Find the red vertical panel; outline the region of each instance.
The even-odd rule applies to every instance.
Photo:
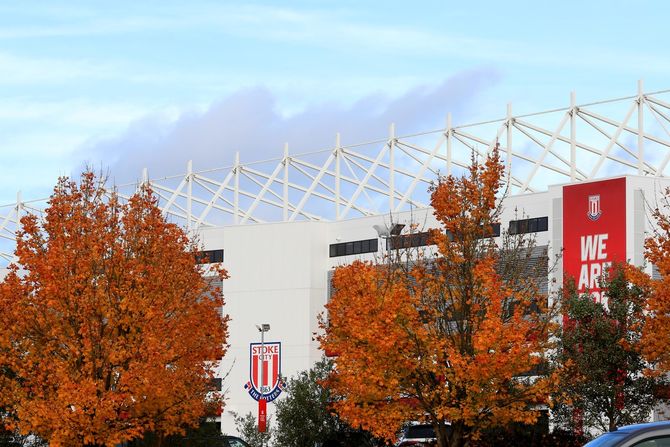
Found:
[[[257,387],[259,378],[258,375],[258,356],[252,354],[252,385]]]
[[[262,398],[258,400],[258,432],[265,432],[266,430],[267,415],[266,400]]]
[[[589,291],[597,301],[601,301],[603,297],[597,280],[613,261],[626,261],[626,178],[618,178],[596,182],[574,184],[563,187],[563,267],[565,280],[573,279],[579,292]]]
[[[272,373],[271,382],[271,386],[274,386],[279,374],[278,367],[279,369],[279,362],[278,355],[274,355],[273,358]]]

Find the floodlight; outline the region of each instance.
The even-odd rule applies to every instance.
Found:
[[[384,225],[376,224],[372,227],[376,230],[379,237],[384,238],[389,237],[390,233],[388,228]]]

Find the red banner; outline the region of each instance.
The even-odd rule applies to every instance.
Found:
[[[596,301],[603,301],[604,297],[599,285],[600,277],[614,261],[626,261],[626,178],[619,178],[595,182],[574,184],[563,187],[563,264],[564,282],[570,278],[574,280],[578,293],[588,291]]]
[[[267,411],[266,400],[261,397],[258,401],[258,432],[265,432],[267,424]]]

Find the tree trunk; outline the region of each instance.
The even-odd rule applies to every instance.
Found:
[[[445,444],[445,447],[469,447],[469,441],[468,437],[469,431],[465,425],[461,422],[451,423],[451,434],[448,438],[448,444]]]
[[[610,431],[614,431],[617,427],[617,412],[616,410],[614,401],[610,402],[610,407],[608,413],[608,430]]]
[[[437,443],[438,447],[451,447],[449,436],[447,429],[447,426],[443,423],[438,423],[435,431],[436,433]]]

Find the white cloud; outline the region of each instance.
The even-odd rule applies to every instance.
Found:
[[[142,168],[147,167],[153,177],[184,172],[187,160],[193,160],[195,170],[231,165],[236,151],[240,151],[242,160],[248,162],[280,157],[284,142],[289,142],[292,152],[307,152],[334,146],[336,132],[341,132],[343,144],[351,144],[386,137],[390,122],[398,123],[398,134],[405,134],[443,126],[447,110],[461,119],[467,119],[476,108],[478,93],[498,81],[499,74],[488,67],[460,73],[438,84],[415,87],[400,97],[390,98],[380,94],[369,95],[348,106],[337,103],[310,104],[300,112],[287,116],[278,111],[277,99],[268,89],[261,87],[243,89],[214,103],[204,111],[184,112],[175,120],[159,116],[149,116],[135,122],[119,137],[89,144],[81,148],[81,156],[96,165],[100,162],[109,166],[117,181],[131,181],[139,178]]]

